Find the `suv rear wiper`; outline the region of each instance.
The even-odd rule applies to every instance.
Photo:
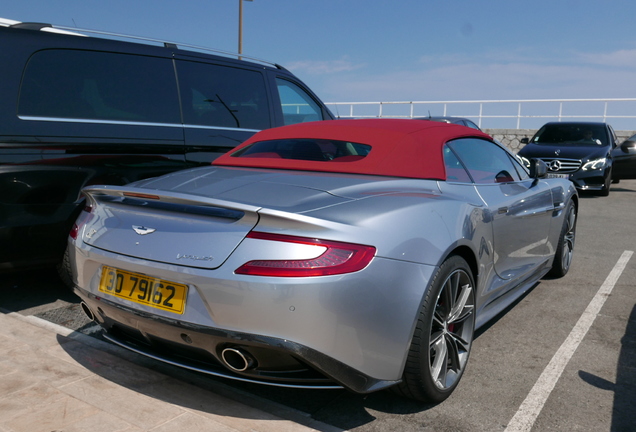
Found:
[[[221,103],[228,113],[232,116],[236,123],[236,127],[239,128],[240,126],[240,122],[239,120],[234,113],[234,112],[223,100],[218,94],[214,94],[218,99],[218,101],[217,101],[210,99],[206,99],[205,101],[210,103],[217,102]]]

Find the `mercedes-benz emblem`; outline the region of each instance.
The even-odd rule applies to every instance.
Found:
[[[152,233],[156,231],[156,229],[142,226],[138,226],[134,225],[132,227],[135,232],[139,235],[144,235]]]
[[[550,162],[549,167],[551,171],[559,171],[561,168],[561,162],[558,160],[552,160],[554,161]]]

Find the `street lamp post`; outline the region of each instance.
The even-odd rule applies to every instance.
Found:
[[[243,0],[239,0],[239,20],[238,41],[238,53],[242,55],[242,36],[243,30],[242,32],[243,23],[242,25],[243,19]],[[246,1],[254,1],[252,0],[245,0]],[[239,55],[239,59],[241,58]]]

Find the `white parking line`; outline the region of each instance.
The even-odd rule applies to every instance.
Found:
[[[505,432],[523,432],[530,431],[555,385],[569,361],[587,333],[626,266],[634,251],[624,251],[616,264],[576,324],[567,338],[555,354],[506,428]]]

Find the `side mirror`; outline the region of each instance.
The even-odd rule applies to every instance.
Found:
[[[521,145],[522,144],[528,144],[529,142],[529,138],[527,137],[525,137],[520,140]]]
[[[530,163],[529,172],[531,178],[542,178],[546,177],[548,169],[546,163],[539,159],[533,159],[530,159]]]
[[[626,153],[630,153],[628,152],[633,151],[636,149],[636,142],[627,140],[628,141],[624,141],[620,146],[621,150]]]

